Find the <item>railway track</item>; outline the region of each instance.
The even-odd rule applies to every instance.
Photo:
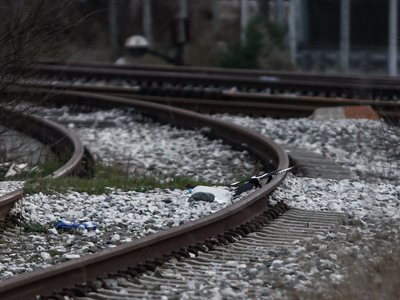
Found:
[[[182,247],[189,250],[196,247],[197,243],[202,242],[206,244],[215,242],[219,243],[231,238],[239,232],[248,231],[253,231],[262,224],[282,213],[287,207],[281,204],[274,208],[269,206],[267,195],[278,186],[286,175],[282,174],[278,176],[269,184],[223,210],[198,220],[190,222],[176,228],[172,228],[124,245],[59,265],[19,276],[0,283],[0,298],[5,299],[24,299],[40,294],[48,294],[50,289],[61,289],[66,286],[72,287],[77,283],[82,283],[88,280],[94,279],[100,275],[128,268],[138,268],[138,264],[166,255],[171,255],[172,251],[182,252]],[[152,103],[100,95],[74,92],[55,93],[51,100],[55,104],[67,103],[89,107],[133,107],[137,111],[160,122],[192,129],[197,128],[203,128],[203,133],[212,138],[222,139],[236,149],[246,149],[251,155],[260,160],[267,169],[288,167],[289,163],[286,153],[272,141],[259,134],[238,126],[206,116],[176,108]],[[264,216],[259,214],[264,211]]]
[[[48,176],[54,178],[68,176],[87,176],[90,171],[90,166],[95,163],[89,151],[85,148],[80,140],[75,134],[64,127],[56,123],[34,115],[33,114],[27,115],[20,113],[15,109],[9,109],[3,106],[0,110],[0,124],[8,128],[16,130],[37,140],[46,145],[61,158],[70,157],[66,164],[61,167]],[[4,221],[8,214],[12,205],[22,197],[23,193],[23,189],[18,189],[9,193],[0,196],[0,220]]]
[[[38,87],[57,88],[114,95],[170,105],[205,113],[243,113],[253,116],[269,116],[277,118],[308,117],[317,107],[360,105],[371,105],[382,118],[398,121],[399,115],[399,105],[397,101],[400,97],[398,81],[384,77],[364,77],[314,76],[301,74],[279,73],[264,73],[260,71],[221,71],[217,69],[210,69],[179,67],[166,67],[152,68],[148,66],[140,66],[136,68],[122,67],[99,64],[88,65],[84,64],[47,64],[36,66],[33,71],[37,77],[36,81],[21,82],[21,84],[34,84]]]
[[[249,277],[244,267],[237,268],[249,264],[265,266],[264,263],[273,265],[274,261],[269,254],[270,249],[276,249],[283,246],[289,251],[294,249],[295,242],[301,239],[309,238],[317,234],[322,234],[329,229],[334,229],[341,225],[346,218],[346,214],[334,213],[312,212],[295,209],[291,209],[276,220],[265,225],[257,231],[244,236],[235,236],[236,242],[225,245],[213,245],[211,249],[199,247],[192,253],[192,257],[185,255],[178,259],[171,259],[165,263],[165,270],[156,265],[146,267],[151,271],[144,272],[140,277],[133,278],[121,272],[100,280],[94,280],[88,285],[80,287],[86,299],[118,299],[122,295],[131,299],[156,299],[162,297],[173,297],[177,295],[184,295],[192,299],[211,298],[217,294],[213,289],[217,284],[215,278],[237,270],[241,270],[239,274],[232,276],[226,283],[227,287],[222,288],[222,296],[229,297],[259,299],[268,294],[270,284],[261,279],[251,281],[249,286],[244,278]],[[311,223],[318,224],[314,227],[306,227]],[[237,288],[235,292],[231,287]],[[198,288],[203,285],[203,289]]]
[[[92,62],[88,63],[82,62],[60,61],[42,61],[37,63],[40,65],[45,65],[71,67],[85,67],[94,69],[98,68],[126,70],[140,70],[155,71],[196,73],[214,75],[244,76],[256,78],[260,78],[265,77],[264,80],[278,80],[282,79],[310,81],[333,82],[343,83],[343,81],[350,83],[367,84],[371,83],[376,84],[391,85],[395,86],[399,84],[399,79],[395,77],[379,75],[374,76],[358,74],[353,75],[349,74],[342,74],[338,75],[334,74],[322,74],[302,73],[279,71],[232,69],[197,67],[185,66],[157,65],[136,64],[134,65],[118,65],[114,63],[100,62]]]
[[[254,251],[254,257],[262,256],[262,252],[256,252],[262,247],[271,246],[266,238],[276,238],[276,232],[287,230],[289,225],[293,232],[276,240],[283,245],[292,243],[299,237],[310,237],[332,227],[337,227],[345,218],[344,214],[317,215],[302,211],[293,210],[288,214],[282,214],[289,208],[283,202],[271,207],[267,197],[283,180],[285,175],[280,175],[269,184],[247,196],[238,202],[214,214],[178,227],[166,230],[125,245],[38,271],[23,275],[0,283],[0,299],[25,299],[40,294],[49,295],[52,289],[57,291],[52,297],[74,296],[91,297],[95,299],[114,299],[123,289],[132,294],[132,298],[151,297],[148,292],[139,295],[134,289],[143,290],[143,284],[148,288],[152,281],[156,286],[167,285],[168,274],[162,274],[166,280],[156,281],[147,271],[155,271],[155,275],[163,265],[187,276],[182,269],[190,264],[188,258],[196,256],[191,265],[204,265],[226,255],[229,262],[234,258],[233,253],[244,251]],[[56,92],[50,101],[59,106],[67,103],[81,107],[98,108],[132,107],[136,111],[157,121],[191,129],[203,128],[203,133],[212,138],[222,139],[236,149],[245,149],[262,163],[266,169],[285,168],[290,164],[286,153],[276,144],[261,135],[234,125],[171,106],[173,101],[182,102],[198,111],[201,105],[207,106],[216,101],[208,100],[206,104],[193,97],[185,99],[166,98],[164,94],[173,94],[174,86],[169,91],[166,84],[159,83],[166,78],[173,77],[170,73],[154,77],[158,83],[154,84],[147,83],[153,75],[147,69],[136,74],[114,70],[110,72],[96,70],[96,76],[132,76],[128,80],[134,80],[132,90],[126,93],[129,88],[113,87],[78,86],[72,83],[83,74],[95,74],[79,65],[77,73],[63,73],[71,83],[57,86],[77,90],[66,92]],[[231,99],[246,97],[256,99],[252,103],[263,103],[268,96],[273,101],[279,102],[264,108],[269,111],[286,109],[280,103],[291,97],[279,94],[285,88],[277,85],[271,88],[276,90],[278,94],[266,95],[261,92],[260,78],[254,86],[250,79],[240,74],[233,81],[238,84],[243,80],[240,91],[227,90],[225,86],[212,87],[205,98],[216,93],[221,100],[220,109],[235,101]],[[296,96],[308,105],[292,106],[293,115],[303,110],[303,117],[323,102],[323,98],[304,96]],[[338,99],[331,98],[331,103],[338,103],[342,105],[360,103],[358,100]],[[190,76],[180,73],[177,79],[190,78],[193,89],[185,92],[191,93],[196,89],[194,76]],[[61,70],[49,65],[47,69],[52,79]],[[392,108],[385,113],[390,113],[397,104],[391,100],[386,104]],[[225,76],[219,82],[231,82],[233,76]],[[240,240],[240,243],[230,245],[229,251],[221,246]],[[209,87],[205,77],[199,76],[204,86]],[[175,88],[178,94],[183,92],[181,88],[177,82]],[[243,114],[245,104],[235,109]],[[123,96],[124,98],[104,95],[104,93]],[[41,82],[40,87],[53,87],[52,83],[44,86]],[[172,278],[168,284],[179,284]],[[317,225],[313,228],[308,228],[313,222]],[[325,94],[328,92],[318,91],[313,93]],[[360,87],[353,84],[354,91]],[[158,97],[151,94],[164,93]],[[272,221],[279,216],[281,221]],[[138,78],[146,78],[141,83]],[[162,105],[149,101],[168,104]],[[280,117],[289,116],[281,113]],[[128,97],[147,101],[129,99]],[[189,100],[195,101],[188,105]],[[188,292],[183,286],[183,292]]]

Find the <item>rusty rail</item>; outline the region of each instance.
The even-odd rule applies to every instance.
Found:
[[[254,77],[242,75],[236,76],[229,73],[224,75],[216,74],[193,73],[187,72],[161,71],[137,70],[103,68],[83,67],[75,67],[52,65],[38,65],[31,71],[35,70],[37,74],[46,74],[54,79],[63,77],[72,80],[77,77],[81,78],[85,77],[88,79],[99,78],[107,80],[114,78],[121,78],[139,81],[143,87],[149,83],[148,88],[153,83],[159,82],[173,84],[186,84],[209,85],[224,87],[230,87],[235,86],[249,90],[264,90],[270,88],[282,92],[286,91],[293,92],[299,92],[303,95],[311,94],[318,95],[324,93],[328,95],[334,93],[338,96],[345,95],[349,98],[370,99],[374,100],[377,97],[386,97],[393,98],[393,94],[400,98],[400,86],[397,84],[392,84],[388,82],[373,82],[368,81],[356,82],[347,81],[346,79],[333,81],[321,81],[316,77],[311,77],[307,80],[296,78],[284,78]]]
[[[51,60],[38,62],[38,66],[45,65],[71,67],[83,67],[95,69],[100,68],[122,70],[142,70],[168,72],[177,72],[198,73],[214,75],[222,75],[254,77],[255,78],[263,77],[277,80],[281,79],[298,80],[311,81],[334,82],[347,82],[365,84],[373,83],[376,84],[387,84],[400,85],[400,78],[383,75],[346,74],[305,73],[285,71],[263,70],[254,70],[240,69],[185,66],[160,65],[140,64],[132,64],[120,65],[108,62],[86,62],[64,61],[57,61]]]
[[[0,196],[0,221],[4,221],[8,214],[14,202],[15,202],[22,198],[23,193],[23,189],[18,189]]]
[[[72,287],[76,284],[85,282],[118,270],[136,266],[137,264],[181,248],[190,246],[218,235],[252,220],[258,215],[268,208],[269,201],[267,197],[283,180],[286,174],[281,174],[276,177],[268,184],[226,208],[213,214],[177,227],[168,229],[126,244],[44,269],[25,274],[11,279],[0,282],[0,298],[4,300],[9,299],[25,299],[40,294],[48,294],[53,290],[59,290],[66,286]],[[286,168],[289,164],[288,156],[280,147],[271,140],[258,133],[248,129],[204,115],[164,105],[114,97],[74,92],[57,93],[51,101],[59,103],[72,103],[80,105],[100,107],[133,107],[134,110],[159,121],[194,129],[200,129],[211,138],[221,138],[237,149],[246,149],[254,156],[260,159],[262,163],[270,168]]]
[[[192,92],[193,98],[185,97],[184,94],[188,94],[187,90],[182,92],[176,91],[175,95],[167,96],[168,92],[163,93],[161,88],[157,95],[145,95],[140,87],[134,87],[130,88],[110,85],[100,86],[83,84],[79,85],[56,83],[58,84],[48,84],[40,83],[30,83],[25,85],[38,87],[39,88],[58,89],[94,93],[104,94],[174,106],[177,107],[202,113],[214,114],[219,113],[244,114],[255,117],[294,118],[309,117],[316,108],[334,106],[371,106],[381,118],[397,123],[400,118],[400,103],[393,101],[383,101],[312,96],[297,96],[281,94],[247,93],[232,91],[202,92]],[[194,97],[195,94],[208,99],[201,99]]]
[[[68,162],[51,174],[46,177],[54,178],[68,176],[74,176],[82,174],[86,168],[93,164],[94,161],[89,152],[83,145],[81,141],[75,134],[64,127],[50,120],[30,114],[30,115],[23,114],[14,109],[3,107],[0,110],[0,124],[11,129],[14,129],[40,141],[44,144],[49,146],[52,151],[61,157],[71,156]],[[24,190],[20,189],[0,196],[0,221],[4,221],[13,203],[21,198]]]
[[[157,66],[146,65],[122,66],[106,63],[69,63],[49,62],[37,65],[32,69],[37,76],[51,78],[56,85],[38,81],[37,86],[42,87],[91,92],[103,93],[167,104],[204,113],[245,113],[250,116],[273,117],[278,118],[309,117],[316,108],[327,106],[369,105],[385,120],[397,124],[400,119],[400,103],[396,100],[400,98],[400,80],[384,76],[327,75],[264,71],[258,70],[235,70],[189,67]],[[78,79],[84,78],[88,81],[95,80],[106,80],[105,86],[101,86],[82,84],[72,84]],[[129,88],[112,85],[112,81],[116,79],[134,81],[136,86]],[[238,91],[230,92],[225,89],[235,87]],[[71,83],[63,84],[64,79]],[[205,98],[209,102],[202,102]],[[270,93],[264,93],[268,89]]]

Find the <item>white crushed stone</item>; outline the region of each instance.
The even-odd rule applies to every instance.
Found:
[[[305,119],[275,120],[267,118],[256,119],[244,117],[220,116],[218,117],[256,130],[278,142],[303,147],[332,158],[360,176],[360,180],[329,180],[295,177],[289,174],[284,184],[272,194],[272,200],[286,200],[291,206],[305,209],[344,212],[350,216],[349,222],[337,231],[328,231],[325,235],[296,241],[296,250],[271,249],[265,262],[235,268],[235,275],[243,279],[243,286],[259,282],[257,293],[265,299],[291,299],[292,293],[306,293],[314,289],[323,287],[321,276],[335,282],[340,282],[345,279],[346,264],[357,259],[372,259],[376,253],[364,246],[375,236],[385,243],[389,243],[394,239],[398,240],[399,202],[400,186],[398,180],[398,169],[393,159],[397,154],[399,137],[390,135],[386,141],[391,147],[386,147],[380,131],[381,123],[373,121],[337,120],[318,122]],[[24,198],[24,214],[35,220],[43,222],[52,221],[55,216],[79,220],[97,220],[98,231],[60,235],[32,234],[17,245],[10,245],[20,235],[12,232],[2,236],[0,275],[1,279],[47,266],[49,262],[44,261],[41,253],[61,248],[66,249],[52,257],[51,264],[106,248],[199,217],[220,209],[219,203],[187,202],[189,196],[188,191],[155,189],[145,193],[113,191],[110,195],[90,196],[74,192],[64,195],[30,195]],[[104,128],[103,134],[98,134],[94,128],[84,128],[76,130],[92,142],[107,143],[92,149],[107,157],[107,147],[111,147],[126,157],[139,156],[136,168],[151,169],[152,162],[139,154],[158,152],[157,157],[161,158],[160,170],[167,177],[177,171],[176,160],[182,161],[181,169],[188,165],[200,178],[206,171],[197,167],[207,163],[213,151],[205,151],[198,155],[200,162],[192,157],[185,159],[196,147],[187,152],[181,150],[176,158],[169,160],[168,154],[178,150],[192,138],[179,131],[172,130],[172,134],[152,132],[158,130],[156,126],[143,126],[138,136],[133,137],[135,130],[117,128],[114,135],[110,128]],[[246,297],[244,290],[230,289],[224,278],[215,273],[215,288],[207,295],[216,299],[227,297],[231,299],[241,299]],[[188,283],[195,291],[181,296],[191,297],[201,286],[195,280]],[[150,146],[152,138],[165,140],[164,147]],[[17,256],[11,256],[15,247],[22,249]],[[218,171],[212,174],[218,183],[220,175]],[[392,221],[396,224],[388,229],[384,224]],[[116,112],[106,112],[116,119]],[[154,167],[158,168],[158,161],[153,159]],[[235,266],[235,262],[226,262],[231,266]],[[174,134],[181,136],[174,140]],[[124,141],[131,143],[124,147]],[[246,160],[242,154],[239,160]],[[170,174],[169,165],[173,168]]]
[[[389,131],[383,122],[363,119],[356,120],[352,119],[332,120],[328,120],[323,122],[311,120],[307,118],[282,120],[267,118],[258,118],[227,116],[218,116],[223,119],[254,130],[259,132],[269,137],[278,143],[305,148],[317,153],[321,154],[343,165],[355,173],[362,179],[372,179],[378,182],[388,180],[394,181],[394,184],[400,184],[400,165],[396,162],[399,160],[400,146],[400,133],[397,128]]]
[[[116,127],[85,127],[75,128],[74,123],[69,123],[68,127],[74,130],[95,156],[104,163],[123,163],[130,174],[137,174],[158,177],[161,181],[181,177],[191,177],[195,180],[213,181],[214,184],[223,185],[229,184],[236,176],[243,176],[243,172],[250,175],[256,166],[254,162],[248,158],[247,151],[240,152],[232,150],[230,145],[224,145],[218,140],[211,141],[197,131],[190,131],[169,126],[146,122],[142,116],[130,114],[115,109],[110,111],[95,112],[90,114],[70,114],[64,111],[62,116],[55,120],[67,120],[77,122],[89,119],[95,125],[101,122],[114,123]]]
[[[2,196],[5,194],[18,189],[23,188],[24,181],[0,181],[0,196]]]

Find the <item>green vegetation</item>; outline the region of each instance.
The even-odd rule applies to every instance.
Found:
[[[0,222],[0,233],[4,231],[7,227],[5,223],[4,222]]]
[[[253,69],[266,69],[289,70],[293,70],[294,66],[292,65],[289,52],[289,48],[287,44],[286,37],[287,29],[274,23],[264,23],[260,17],[256,17],[251,19],[246,30],[246,43],[242,46],[239,40],[230,45],[226,51],[220,51],[218,59],[219,63],[219,67],[228,68]]]
[[[95,165],[95,171],[96,177],[92,179],[73,177],[58,178],[54,179],[35,176],[27,180],[24,189],[26,194],[40,193],[51,194],[55,192],[65,193],[70,191],[83,192],[90,194],[108,194],[114,189],[119,189],[123,191],[135,191],[142,192],[152,188],[163,188],[172,187],[181,189],[190,188],[199,185],[212,185],[212,182],[200,181],[196,181],[189,178],[175,178],[171,181],[167,182],[163,182],[152,176],[146,176],[138,175],[132,176],[127,174],[122,166],[116,165],[111,166],[99,165]]]
[[[47,233],[47,230],[51,227],[39,223],[37,222],[32,221],[28,222],[23,222],[21,223],[21,227],[23,227],[25,231],[30,232],[36,232],[43,233]]]
[[[57,250],[54,249],[46,251],[51,255],[51,257],[58,255],[64,255],[62,254],[64,253]]]
[[[219,58],[219,63],[220,67],[227,68],[258,69],[258,59],[262,52],[264,46],[263,39],[263,33],[258,19],[252,19],[249,24],[246,30],[246,43],[242,46],[239,41],[234,44],[228,51],[224,51],[220,53]]]

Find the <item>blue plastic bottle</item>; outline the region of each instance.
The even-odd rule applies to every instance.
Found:
[[[57,220],[55,224],[56,224],[56,229],[69,230],[71,230],[72,228],[76,228],[80,225],[79,224],[78,222],[67,221],[61,220]]]
[[[81,222],[79,225],[81,228],[83,224],[84,228],[88,230],[88,231],[92,230],[96,230],[97,226],[95,225],[97,224],[92,221],[88,221],[90,222]]]

